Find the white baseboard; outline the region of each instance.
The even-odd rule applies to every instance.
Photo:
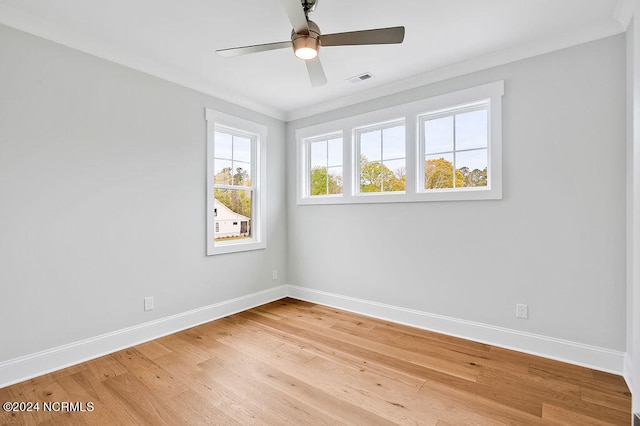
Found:
[[[632,375],[633,369],[633,364],[631,356],[631,354],[627,352],[624,357],[624,367],[623,376],[626,382],[629,389],[633,391],[633,379],[632,381],[633,373]]]
[[[560,339],[469,321],[365,300],[296,286],[288,285],[288,295],[293,298],[324,305],[373,317],[466,339],[569,363],[615,374],[622,375],[625,370],[625,353],[608,349]]]
[[[9,360],[0,363],[0,388],[102,356],[151,340],[289,296],[293,298],[320,304],[394,322],[445,334],[587,367],[624,376],[631,389],[631,359],[622,352],[549,337],[429,313],[291,285],[284,285],[255,293],[98,336]]]
[[[252,308],[287,296],[288,286],[280,286],[237,298],[196,309],[109,333],[9,360],[0,363],[0,388],[92,359],[182,330]]]

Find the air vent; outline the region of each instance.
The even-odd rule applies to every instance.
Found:
[[[373,74],[372,74],[369,72],[367,72],[351,78],[350,78],[346,80],[352,83],[356,83],[359,82],[373,78]]]

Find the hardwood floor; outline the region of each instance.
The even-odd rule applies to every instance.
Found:
[[[102,424],[171,424],[262,424],[266,425],[345,424],[368,425],[396,424],[447,425],[533,425],[562,424],[583,425],[630,425],[631,407],[630,394],[623,379],[618,376],[387,322],[293,299],[284,299],[0,390],[0,402],[40,402],[39,412],[0,412],[0,424],[45,424],[49,425]],[[92,412],[43,411],[43,402],[82,402],[85,410],[92,403]]]

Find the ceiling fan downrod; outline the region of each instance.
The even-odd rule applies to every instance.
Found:
[[[319,0],[301,0],[302,6],[304,10],[305,15],[308,20],[308,14],[316,9],[318,1]]]

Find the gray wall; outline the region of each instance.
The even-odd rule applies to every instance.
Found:
[[[626,292],[625,275],[625,37],[620,35],[472,74],[287,124],[287,137],[289,228],[289,283],[318,290],[617,350],[625,351]],[[498,80],[505,80],[503,140],[504,200],[486,201],[314,206],[295,206],[295,130],[302,127]],[[529,304],[530,320],[515,319],[515,303]]]
[[[0,361],[35,352],[259,291],[286,282],[286,220],[284,170],[285,151],[283,123],[130,69],[0,25],[0,322],[3,326]],[[210,257],[205,256],[205,196],[206,156],[205,106],[267,125],[268,246],[266,250]],[[143,313],[143,297],[155,296],[155,310]],[[279,281],[271,281],[271,270],[279,269]]]
[[[0,26],[0,323],[4,325],[0,357],[3,361],[287,283],[354,297],[625,351],[625,41],[622,35],[503,66],[291,123],[286,128],[281,122],[118,65]],[[489,82],[505,79],[504,116],[504,200],[490,201],[317,206],[295,205],[295,129]],[[213,257],[205,257],[205,106],[268,125],[268,249]],[[530,305],[530,320],[515,319],[515,303]],[[155,311],[143,313],[143,297],[155,296]],[[279,269],[279,281],[271,281],[271,270]]]

